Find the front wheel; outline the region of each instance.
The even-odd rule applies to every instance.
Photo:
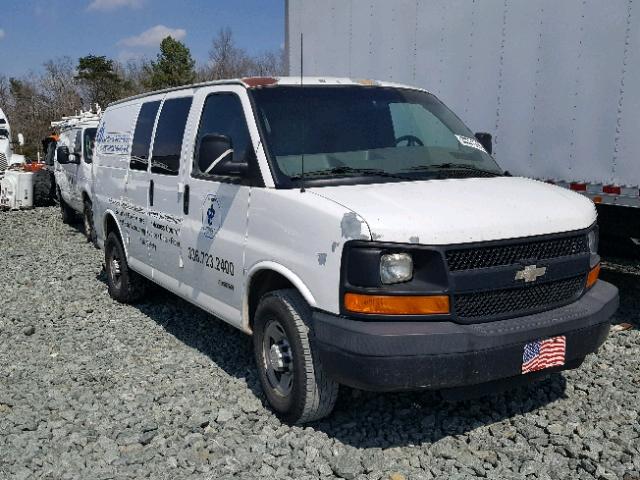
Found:
[[[255,314],[253,345],[260,380],[270,405],[283,420],[293,424],[300,424],[320,419],[330,414],[336,402],[338,391],[338,384],[329,378],[324,371],[320,360],[314,352],[310,339],[310,329],[311,309],[298,292],[291,289],[269,292],[261,299]]]
[[[85,199],[84,203],[83,214],[83,222],[85,234],[89,242],[96,245],[96,235],[94,227],[93,218],[93,212],[91,200]]]
[[[58,188],[57,194],[60,206],[62,219],[63,223],[68,225],[72,224],[76,222],[76,214],[74,210],[66,203],[62,196],[60,189]]]

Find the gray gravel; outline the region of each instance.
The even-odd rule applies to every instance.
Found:
[[[31,211],[0,213],[0,283],[3,287],[0,317],[0,478],[106,479],[117,478],[268,478],[423,479],[445,476],[451,479],[480,477],[506,479],[525,478],[640,479],[640,333],[637,328],[612,335],[597,357],[591,356],[579,370],[556,375],[536,385],[490,398],[447,403],[436,393],[374,394],[343,388],[333,417],[305,428],[283,425],[263,404],[251,352],[249,338],[164,291],[155,291],[146,303],[129,307],[113,302],[106,293],[101,253],[90,246],[79,231],[62,224],[56,208],[42,208]],[[622,287],[622,306],[615,321],[640,324],[640,270],[620,260],[610,262],[603,275]]]

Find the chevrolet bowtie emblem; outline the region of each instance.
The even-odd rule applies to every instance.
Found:
[[[528,265],[521,270],[517,271],[515,276],[515,280],[523,280],[527,283],[536,281],[540,277],[545,276],[547,269],[547,267],[537,267],[537,265]]]

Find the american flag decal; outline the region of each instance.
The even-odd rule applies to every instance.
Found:
[[[522,374],[528,373],[556,366],[561,366],[565,364],[566,344],[566,336],[558,336],[549,339],[530,342],[525,345],[523,355]]]

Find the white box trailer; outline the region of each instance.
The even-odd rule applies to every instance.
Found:
[[[384,80],[421,86],[443,99],[473,130],[493,133],[495,159],[512,174],[547,180],[583,193],[598,203],[602,233],[640,239],[640,5],[632,0],[567,0],[563,1],[469,0],[426,1],[422,0],[287,0],[285,46],[291,76],[300,73],[300,33],[304,33],[304,75],[327,75]]]

